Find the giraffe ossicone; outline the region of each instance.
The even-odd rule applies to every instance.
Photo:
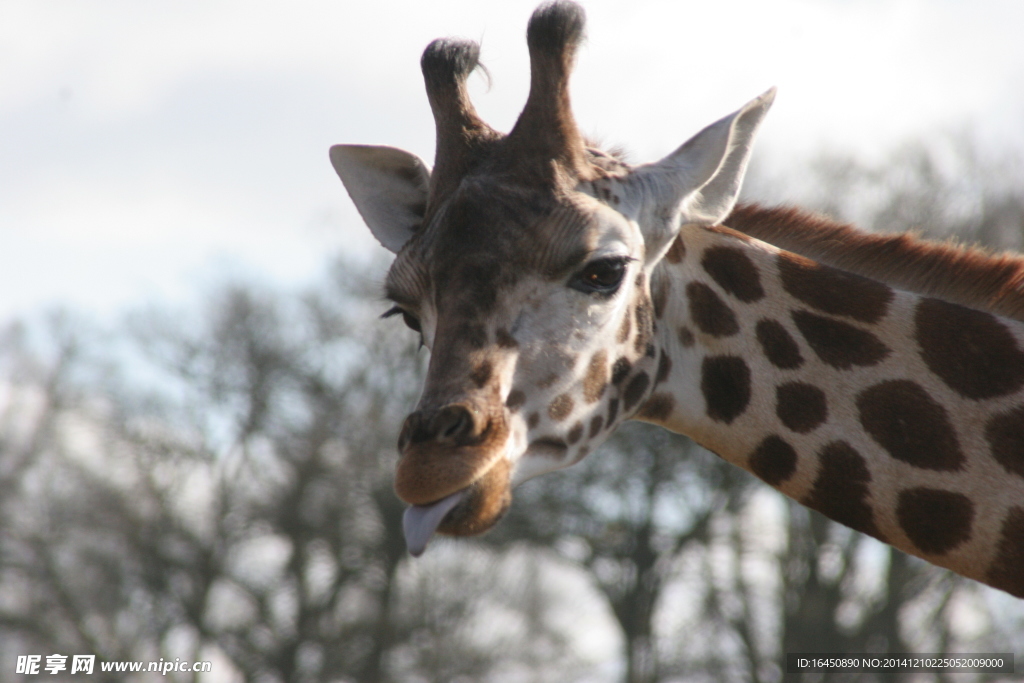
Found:
[[[421,64],[438,137],[433,170],[412,154],[389,147],[337,145],[330,159],[374,236],[396,256],[385,281],[386,295],[432,353],[422,394],[402,428],[394,489],[409,506],[404,525],[410,551],[419,555],[435,532],[464,536],[486,531],[505,514],[517,483],[580,461],[628,418],[653,422],[686,435],[811,508],[906,551],[1012,593],[1024,597],[1024,327],[1024,261],[890,236],[873,236],[794,210],[735,206],[756,132],[772,101],[774,89],[703,130],[661,161],[633,167],[584,143],[569,105],[568,80],[584,26],[583,9],[569,1],[542,4],[528,23],[532,89],[512,132],[500,134],[478,118],[464,84],[478,64],[479,47],[470,41],[438,40],[426,48]]]

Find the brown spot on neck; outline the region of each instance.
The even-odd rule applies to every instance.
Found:
[[[623,410],[628,413],[632,408],[638,404],[645,395],[650,385],[650,378],[645,372],[641,372],[630,379],[623,393]]]
[[[716,337],[727,337],[739,333],[739,325],[735,314],[709,286],[697,281],[690,281],[686,287],[686,293],[689,306],[690,317],[696,326],[704,333]]]
[[[899,523],[910,539],[921,551],[931,554],[945,554],[970,538],[975,506],[966,496],[954,492],[921,487],[902,491],[899,496],[896,513]]]
[[[856,399],[860,422],[869,435],[893,457],[919,468],[940,471],[958,471],[964,466],[965,458],[960,448],[959,442],[945,409],[917,384],[909,380],[889,380],[875,385],[861,392]]]
[[[706,402],[706,413],[713,420],[729,424],[746,410],[751,396],[751,371],[743,359],[735,356],[710,356],[703,360],[701,374],[701,390]]]
[[[986,424],[985,434],[993,456],[1009,473],[1024,477],[1024,405],[1010,411],[995,416]]]
[[[794,369],[800,367],[804,361],[798,345],[782,324],[773,320],[763,319],[756,324],[756,337],[769,361],[778,368],[785,369]]]
[[[961,395],[973,399],[991,398],[1016,391],[1024,385],[1024,356],[1010,330],[992,314],[935,299],[920,300],[915,314],[916,336],[922,350],[922,356],[930,370]]]
[[[662,422],[670,417],[675,406],[675,399],[671,394],[663,393],[658,393],[651,396],[643,405],[638,413],[639,416],[653,421]]]
[[[567,436],[567,441],[569,445],[574,445],[581,439],[584,431],[584,427],[582,422],[576,422],[570,430]]]
[[[752,260],[738,248],[728,247],[711,247],[704,252],[701,262],[703,268],[725,292],[745,303],[750,303],[763,298],[764,294],[758,270]]]
[[[850,273],[816,263],[808,259],[792,253],[782,252],[776,260],[782,284],[787,292],[804,303],[822,312],[849,317],[862,322],[873,323],[883,318],[894,295],[892,290],[884,284]]]
[[[749,458],[749,467],[752,472],[771,486],[777,487],[787,480],[795,473],[798,458],[795,449],[782,438],[776,435],[772,435],[765,438],[755,449]]]
[[[826,397],[824,392],[818,387],[803,382],[789,382],[778,386],[776,390],[776,409],[777,415],[784,425],[791,430],[798,433],[809,433],[825,422],[828,414]]]
[[[801,502],[832,519],[854,529],[883,540],[874,520],[873,512],[868,502],[871,477],[863,457],[848,443],[841,441],[827,443],[818,453],[819,471],[810,494]]]
[[[612,373],[611,380],[613,384],[618,385],[627,377],[632,368],[631,362],[626,357],[620,357],[614,364],[612,368]]]
[[[822,361],[836,368],[845,370],[855,366],[870,366],[879,363],[889,355],[890,349],[871,333],[847,323],[811,313],[808,311],[798,310],[791,313],[794,322],[808,344]]]

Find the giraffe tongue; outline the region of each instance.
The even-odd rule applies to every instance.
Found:
[[[409,552],[415,557],[421,556],[435,531],[447,513],[461,501],[465,494],[465,489],[454,493],[434,503],[427,505],[413,505],[407,508],[403,516],[403,529]]]

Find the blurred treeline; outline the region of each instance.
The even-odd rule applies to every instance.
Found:
[[[521,486],[510,514],[494,532],[476,541],[436,541],[419,561],[406,556],[400,528],[403,507],[390,490],[399,424],[416,399],[427,356],[404,326],[375,320],[384,308],[375,291],[381,270],[337,262],[318,284],[299,294],[234,283],[212,292],[195,309],[137,311],[114,329],[99,330],[68,312],[3,328],[0,355],[0,680],[13,680],[18,654],[96,654],[100,660],[213,660],[213,674],[196,680],[413,682],[428,681],[878,681],[995,680],[977,675],[786,675],[786,652],[1024,652],[1024,604],[902,554],[798,506],[683,438],[634,423],[580,465]],[[951,137],[940,147],[909,146],[874,166],[826,156],[797,176],[774,179],[755,169],[747,197],[786,197],[876,230],[909,229],[1018,249],[1024,238],[1024,175],[1012,160],[981,160],[973,145]]]

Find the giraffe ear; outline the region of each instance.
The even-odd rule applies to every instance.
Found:
[[[377,240],[386,248],[396,254],[422,224],[429,192],[430,172],[424,162],[415,155],[393,147],[357,145],[334,145],[330,150],[331,162],[362,217]]]
[[[646,241],[648,257],[660,258],[676,235],[681,225],[688,223],[711,225],[719,223],[729,214],[737,200],[751,152],[755,134],[774,98],[776,90],[772,88],[737,111],[703,129],[675,151],[660,161],[639,167],[626,180],[628,201],[638,208],[638,219]]]

